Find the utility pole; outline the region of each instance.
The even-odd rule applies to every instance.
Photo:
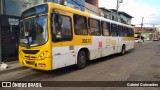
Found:
[[[116,20],[118,23],[118,14],[119,4],[119,0],[117,0],[117,3],[116,12],[117,10],[116,15]]]
[[[142,17],[141,29],[140,34],[140,41],[142,38],[142,34],[141,36],[143,28],[144,17]]]
[[[119,3],[122,3],[124,1],[122,0],[117,0],[117,4],[116,11],[116,20],[118,23],[118,18],[119,14],[118,16],[119,7]]]
[[[142,17],[141,29],[142,29],[143,25],[144,17]]]

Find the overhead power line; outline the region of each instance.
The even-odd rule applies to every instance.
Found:
[[[156,16],[154,17],[145,17],[148,18],[160,18],[160,16]]]
[[[124,3],[126,4],[122,4],[124,5],[120,7],[125,7],[129,1],[130,0],[128,0]]]

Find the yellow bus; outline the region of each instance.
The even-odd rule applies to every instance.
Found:
[[[133,48],[134,48],[134,34],[133,27],[128,25],[109,20],[104,18],[74,9],[61,5],[49,2],[37,5],[28,9],[22,13],[20,24],[20,32],[19,55],[19,61],[21,65],[32,68],[36,69],[45,70],[53,70],[71,65],[76,65],[80,69],[85,67],[88,60],[92,60],[103,57],[113,54],[118,53],[125,54],[125,52]]]

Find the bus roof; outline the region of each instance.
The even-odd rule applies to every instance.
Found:
[[[133,26],[125,24],[111,20],[107,19],[103,17],[98,16],[96,15],[90,14],[91,17],[95,19],[102,20],[100,21],[105,21],[111,23],[112,23],[123,26],[133,28]]]
[[[49,5],[52,7],[62,10],[72,13],[77,14],[88,17],[90,17],[90,14],[86,12],[75,9],[68,7],[58,4],[50,2],[48,2],[48,6]]]
[[[33,7],[44,4],[48,4],[50,7],[54,7],[54,8],[66,11],[72,13],[77,14],[88,17],[96,19],[103,21],[105,21],[111,23],[112,23],[123,26],[133,28],[133,26],[125,24],[111,20],[107,19],[106,18],[91,14],[87,12],[82,11],[68,7],[58,4],[51,2],[46,2],[44,3],[38,4],[33,6]]]

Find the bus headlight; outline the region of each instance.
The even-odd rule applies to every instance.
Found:
[[[19,52],[19,57],[21,58],[25,58],[24,54],[20,51]]]
[[[40,54],[39,59],[45,59],[46,55],[47,57],[48,51],[49,50],[46,50]]]

